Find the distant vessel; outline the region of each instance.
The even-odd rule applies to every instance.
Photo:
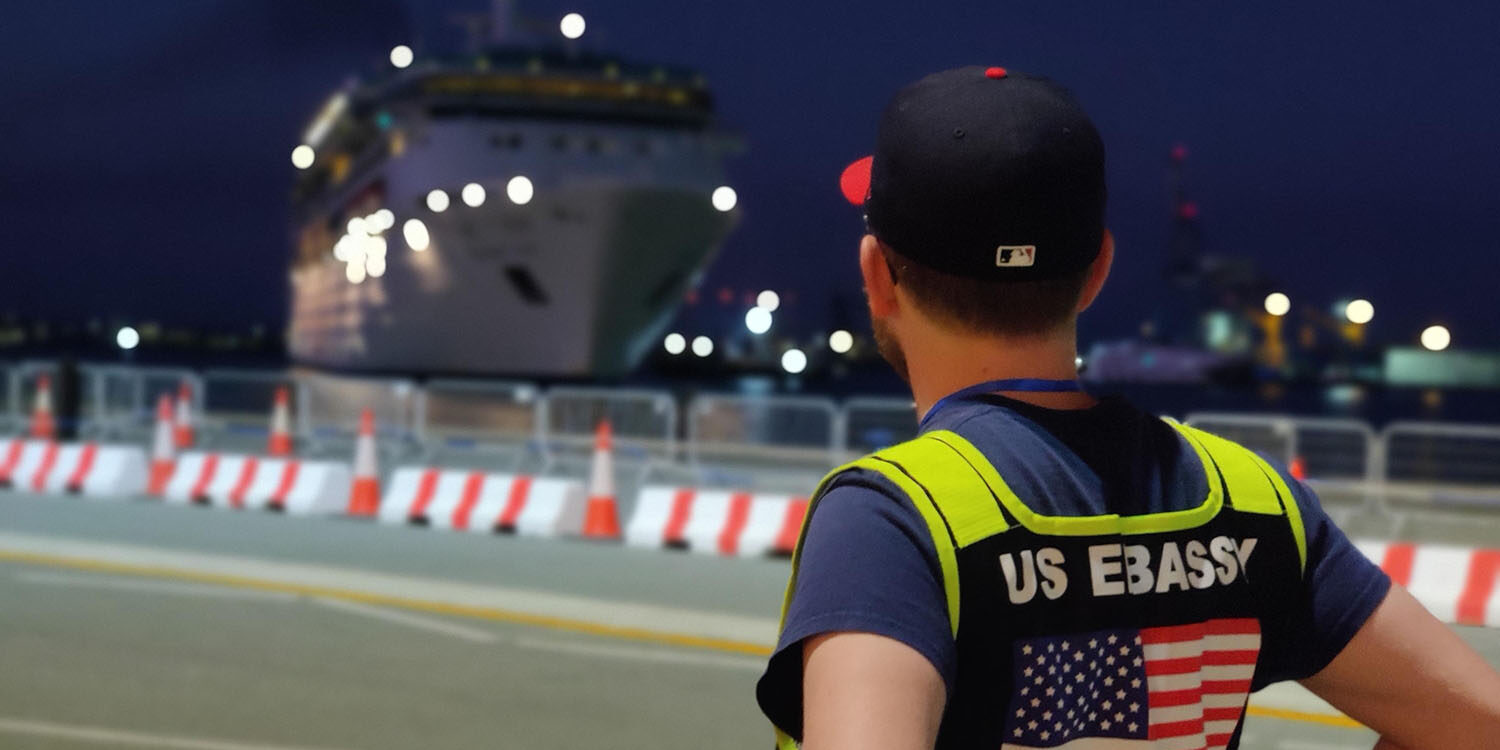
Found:
[[[701,75],[680,67],[636,64],[579,50],[574,41],[522,46],[508,37],[509,3],[499,2],[493,15],[491,37],[465,57],[431,58],[397,48],[387,73],[351,83],[334,93],[312,121],[293,160],[302,168],[295,186],[289,351],[299,363],[339,369],[423,373],[505,373],[565,377],[623,375],[644,357],[735,222],[734,192],[724,185],[723,161],[738,148],[737,139],[716,127],[711,96]]]

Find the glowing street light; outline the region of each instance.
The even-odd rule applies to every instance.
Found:
[[[686,341],[684,335],[674,332],[668,334],[665,338],[664,343],[664,347],[669,354],[676,355],[682,354],[686,348]]]
[[[695,355],[701,358],[710,356],[714,349],[713,340],[706,336],[696,336],[692,342],[692,350]]]
[[[781,364],[783,369],[790,374],[798,374],[805,370],[807,363],[807,359],[806,354],[799,349],[794,348],[788,350],[782,355]]]
[[[430,234],[424,223],[419,219],[412,218],[405,222],[402,229],[404,238],[411,250],[419,252],[424,251],[430,246]]]
[[[116,338],[116,342],[119,348],[126,351],[132,350],[137,347],[140,341],[140,335],[136,329],[128,325],[120,328],[117,333]]]
[[[720,186],[714,190],[711,196],[711,202],[715,209],[722,212],[727,212],[733,210],[737,204],[737,194],[735,190],[728,186]]]
[[[391,49],[389,57],[391,64],[398,69],[403,69],[411,65],[414,59],[414,55],[413,51],[408,45],[398,45]]]
[[[427,194],[425,202],[428,208],[435,213],[440,213],[446,210],[450,204],[450,199],[447,193],[440,189],[434,189]]]
[[[508,181],[506,187],[507,198],[517,205],[524,205],[530,202],[534,196],[534,186],[531,180],[524,176],[515,176]]]
[[[476,183],[468,183],[461,189],[461,198],[465,204],[471,207],[479,207],[484,203],[486,196],[486,192],[483,186]]]
[[[774,291],[770,290],[766,290],[759,293],[757,297],[757,306],[765,309],[769,312],[774,312],[779,309],[780,301],[780,296]]]
[[[560,30],[564,37],[568,39],[578,39],[584,34],[586,27],[586,22],[584,17],[580,13],[572,12],[564,15],[560,22]]]
[[[837,330],[830,334],[828,341],[829,346],[835,353],[842,354],[848,353],[852,348],[854,340],[852,333],[846,330]]]
[[[311,167],[315,160],[315,151],[310,145],[302,144],[294,148],[291,155],[291,159],[294,166],[301,171]]]
[[[1451,335],[1448,329],[1441,325],[1434,325],[1427,328],[1421,333],[1420,340],[1422,346],[1431,351],[1443,351],[1451,344]]]
[[[1273,292],[1266,297],[1264,303],[1264,308],[1267,313],[1273,316],[1280,317],[1285,315],[1291,310],[1291,302],[1289,297],[1285,294],[1281,292]]]
[[[754,307],[747,312],[745,319],[745,324],[748,330],[753,334],[758,335],[766,333],[770,328],[772,324],[772,316],[771,312],[761,307]]]
[[[1357,324],[1364,324],[1368,323],[1373,319],[1374,313],[1374,308],[1372,303],[1364,299],[1355,299],[1347,304],[1344,311],[1345,317],[1351,322]]]

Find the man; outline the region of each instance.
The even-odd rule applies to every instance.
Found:
[[[1075,366],[1075,319],[1098,295],[1114,258],[1114,242],[1104,227],[1104,154],[1098,132],[1070,95],[1051,81],[998,68],[971,67],[934,74],[900,91],[883,114],[874,156],[853,164],[842,179],[845,196],[864,207],[869,231],[860,244],[859,260],[878,345],[914,392],[922,436],[833,472],[816,493],[794,563],[780,642],[756,693],[783,747],[830,748],[1236,748],[1249,691],[1294,679],[1381,734],[1381,749],[1500,747],[1500,675],[1357,551],[1325,515],[1311,491],[1253,453],[1218,437],[1152,417],[1117,399],[1095,399],[1078,389]]]

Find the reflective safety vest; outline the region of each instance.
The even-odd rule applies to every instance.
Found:
[[[1156,748],[1233,748],[1263,643],[1306,637],[1293,614],[1306,564],[1306,537],[1297,504],[1282,477],[1255,453],[1224,438],[1171,422],[1204,467],[1208,490],[1200,502],[1178,503],[1186,509],[1145,515],[1047,516],[1034,511],[972,444],[952,431],[934,431],[834,470],[817,488],[804,520],[803,535],[830,481],[847,470],[862,469],[884,476],[907,496],[925,522],[936,551],[957,658],[956,677],[939,730],[937,748],[1049,747],[1092,737],[1090,747],[1109,747],[1101,739],[1156,740]],[[799,713],[796,726],[776,727],[778,748],[795,748],[801,732]],[[799,539],[781,622],[795,590],[801,548]]]

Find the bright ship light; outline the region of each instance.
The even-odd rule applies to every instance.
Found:
[[[426,204],[429,209],[435,213],[440,213],[446,210],[450,204],[450,199],[447,193],[440,189],[434,189],[427,194],[426,199]]]
[[[1425,329],[1422,333],[1420,339],[1422,346],[1432,351],[1443,351],[1451,344],[1451,334],[1446,327],[1439,325],[1434,325]]]
[[[468,183],[462,189],[461,194],[461,198],[465,204],[471,207],[479,207],[484,203],[486,196],[485,188],[477,183]]]
[[[430,245],[430,235],[425,225],[421,220],[413,218],[405,222],[402,229],[404,239],[412,250],[419,252],[427,250]]]
[[[692,342],[692,350],[695,355],[699,357],[708,357],[714,350],[713,340],[706,336],[696,336]]]
[[[314,163],[316,154],[313,148],[306,144],[301,144],[294,148],[291,155],[291,159],[294,166],[300,170],[304,170],[310,167]]]
[[[807,359],[806,354],[799,349],[794,348],[788,350],[782,355],[781,364],[783,369],[790,374],[798,374],[805,370],[807,363]]]
[[[118,330],[116,337],[116,342],[119,348],[126,351],[131,350],[137,347],[140,341],[140,335],[136,329],[130,326],[124,326]]]
[[[524,205],[530,202],[534,196],[534,186],[531,180],[524,176],[516,176],[508,181],[506,187],[506,193],[509,200],[518,205]]]
[[[737,194],[735,190],[728,186],[720,186],[714,190],[711,196],[712,205],[718,210],[722,212],[727,212],[733,210],[737,204]]]
[[[770,290],[766,290],[759,293],[757,297],[757,306],[765,309],[769,312],[774,312],[779,309],[780,301],[780,296],[774,291]]]
[[[852,348],[854,339],[852,335],[848,330],[837,330],[830,334],[828,342],[830,347],[835,353],[844,354],[849,352]]]
[[[351,283],[358,284],[365,280],[367,273],[364,262],[350,262],[346,267],[346,279]]]
[[[381,208],[374,213],[371,217],[366,217],[367,226],[372,223],[372,218],[377,231],[383,232],[392,228],[395,224],[395,217],[393,212],[386,208]]]
[[[772,316],[771,312],[761,307],[755,307],[748,311],[745,317],[745,324],[748,330],[752,333],[758,335],[766,333],[771,327],[772,323]]]
[[[586,27],[586,22],[583,16],[575,12],[564,15],[560,22],[560,31],[567,39],[578,39],[584,34]]]
[[[664,342],[664,347],[669,354],[676,355],[682,354],[686,348],[686,341],[684,335],[674,332],[666,336]]]
[[[399,69],[403,69],[411,65],[414,59],[414,54],[412,49],[408,45],[396,45],[390,52],[389,58],[392,65]]]
[[[349,220],[346,227],[348,234],[355,237],[359,237],[367,234],[367,223],[363,217],[354,217]]]

